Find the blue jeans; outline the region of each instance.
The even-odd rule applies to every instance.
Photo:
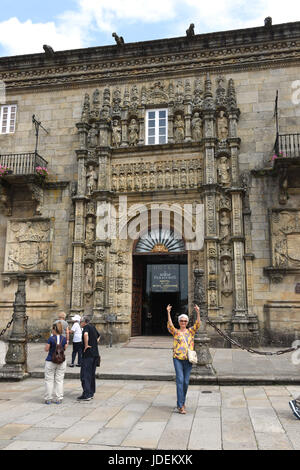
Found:
[[[173,361],[176,374],[176,378],[177,400],[177,407],[180,408],[185,404],[186,396],[188,388],[190,376],[192,365],[188,360],[180,360],[176,358],[173,358]]]

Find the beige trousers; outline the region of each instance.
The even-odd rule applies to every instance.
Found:
[[[56,364],[50,361],[45,361],[45,400],[52,400],[54,393],[54,398],[58,400],[63,400],[63,384],[66,367],[66,360],[61,364]]]

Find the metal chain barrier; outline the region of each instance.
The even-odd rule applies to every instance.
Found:
[[[3,336],[10,327],[12,324],[14,319],[13,316],[11,320],[7,325],[0,333],[0,337]]]
[[[25,362],[27,368],[28,354],[28,321],[29,317],[27,316],[25,316],[25,322],[24,326],[25,330]],[[26,371],[27,373],[27,370]]]
[[[233,345],[234,345],[241,349],[246,350],[251,353],[255,353],[255,354],[272,356],[273,355],[280,355],[294,351],[300,348],[300,345],[296,347],[292,347],[287,349],[281,350],[275,352],[265,351],[261,351],[254,349],[245,347],[234,340],[227,335],[217,327],[207,318],[204,320],[217,331],[220,336],[227,340]]]

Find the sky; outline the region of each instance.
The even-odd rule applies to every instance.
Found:
[[[125,42],[135,42],[183,36],[191,23],[195,24],[195,34],[205,33],[259,26],[263,26],[265,17],[272,16],[273,24],[300,21],[300,2],[295,0],[140,0],[0,0],[0,57],[36,53],[43,53],[43,44],[49,45],[55,50],[64,50],[115,44],[112,31],[123,37]]]

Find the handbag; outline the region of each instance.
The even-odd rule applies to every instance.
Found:
[[[182,335],[186,343],[188,350],[187,349],[188,355],[188,361],[193,364],[197,364],[198,360],[196,351],[189,349],[188,344],[184,335]]]

